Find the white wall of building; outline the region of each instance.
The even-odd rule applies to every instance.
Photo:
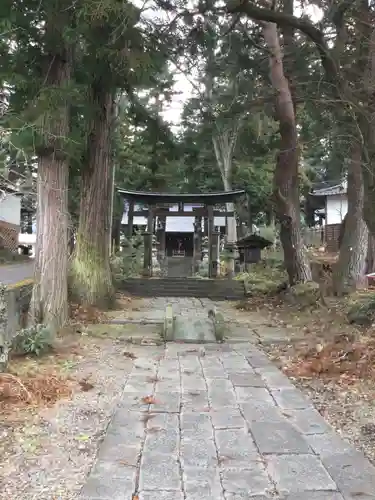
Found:
[[[166,232],[173,232],[190,233],[194,231],[194,217],[184,217],[172,216],[166,218]],[[145,217],[135,216],[133,219],[133,226],[140,226],[147,225],[147,220]],[[225,217],[217,217],[217,215],[214,219],[214,225],[219,227],[225,226]],[[184,211],[187,212],[192,211],[193,208],[203,206],[198,204],[185,204],[184,207]],[[122,224],[127,225],[128,223],[128,212],[126,206],[123,216],[122,220]],[[171,207],[170,206],[170,211],[174,212],[178,211],[178,206],[177,204]],[[134,209],[135,211],[142,210],[140,206],[135,205]],[[203,220],[202,222],[202,230],[203,228]]]
[[[347,195],[345,194],[340,194],[336,195],[327,196],[326,201],[326,225],[336,224],[340,224],[343,220],[347,212],[348,208]]]
[[[4,198],[0,200],[0,220],[5,222],[19,226],[20,225],[21,209],[21,197],[13,194],[6,194]]]

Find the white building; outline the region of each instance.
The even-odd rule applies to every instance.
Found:
[[[16,251],[18,247],[18,236],[20,231],[21,211],[21,204],[22,194],[18,192],[10,187],[0,187],[0,248]]]
[[[343,221],[348,209],[347,190],[347,181],[329,187],[313,190],[310,196],[318,197],[322,199],[324,206],[320,211],[324,216],[324,224],[327,225],[339,224]]]
[[[329,251],[337,251],[339,247],[339,242],[341,225],[348,211],[347,186],[347,181],[341,183],[313,190],[309,195],[310,202],[316,216],[320,219],[322,227],[322,243],[324,242]]]
[[[166,216],[166,222],[165,233],[194,233],[194,216]],[[147,226],[147,217],[137,215],[133,217],[133,226],[136,227],[143,228]],[[225,229],[226,222],[225,217],[220,217],[216,216],[214,219],[214,226]],[[121,225],[128,226],[128,214],[129,206],[126,202]],[[184,204],[183,208],[184,212],[191,212],[194,208],[198,208],[202,206],[202,204]],[[179,209],[178,203],[169,207],[169,211],[178,213]],[[134,212],[140,211],[143,209],[143,205],[139,204],[134,204]]]

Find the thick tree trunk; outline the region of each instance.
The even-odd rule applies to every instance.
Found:
[[[112,303],[114,294],[110,265],[110,250],[111,228],[113,164],[110,152],[111,148],[111,133],[114,116],[114,98],[111,92],[104,91],[101,85],[98,81],[91,89],[91,103],[95,112],[88,137],[86,163],[83,168],[81,193],[80,212],[76,244],[72,265],[72,292],[82,303],[106,307]]]
[[[276,25],[272,23],[265,23],[263,31],[264,37],[270,53],[270,73],[271,81],[276,93],[276,109],[280,127],[280,149],[277,159],[274,177],[274,195],[276,214],[281,223],[280,232],[280,239],[284,252],[284,261],[291,285],[300,282],[312,281],[311,269],[306,250],[303,243],[301,231],[299,190],[298,179],[298,165],[299,159],[297,130],[293,100],[287,79],[285,78],[279,39]]]
[[[231,141],[229,138],[229,132],[223,134],[223,137],[213,137],[213,145],[216,159],[223,183],[224,191],[228,192],[232,190],[231,175],[232,177],[232,157],[238,132],[233,131],[234,136]],[[227,243],[235,243],[237,240],[237,233],[235,213],[235,207],[234,203],[230,202],[226,204],[226,211],[234,213],[233,217],[227,217],[226,226]]]
[[[368,247],[368,230],[365,222],[363,218],[364,192],[363,186],[361,158],[362,154],[362,148],[360,143],[356,142],[352,148],[351,159],[348,168],[348,211],[345,219],[345,223],[338,261],[336,265],[333,280],[335,294],[341,295],[364,285],[365,283],[366,260]]]
[[[364,137],[363,152],[363,174],[365,195],[364,208],[364,218],[373,239],[375,239],[375,145],[375,27],[373,27],[370,39],[369,38],[368,63],[365,78],[365,87],[367,95],[367,104],[360,122],[362,131],[362,136]]]
[[[67,282],[68,260],[68,214],[67,210],[68,178],[68,165],[65,160],[59,160],[54,157],[40,157],[38,164],[37,193],[38,200],[37,211],[37,223],[35,273],[32,303],[32,315],[35,322],[45,324],[55,332],[68,321],[68,297]]]
[[[366,263],[366,274],[369,274],[375,272],[375,240],[369,232],[368,247]]]
[[[235,206],[233,202],[228,202],[230,203],[226,203],[226,210],[233,213],[233,217],[227,217],[227,227],[226,229],[227,233],[227,241],[230,243],[235,243],[237,240],[237,232],[235,212]],[[232,186],[227,176],[223,176],[223,181],[224,189],[227,193],[232,190]]]
[[[66,89],[70,82],[71,77],[72,57],[70,48],[65,44],[61,30],[65,29],[66,13],[62,15],[60,9],[67,6],[59,5],[56,10],[48,13],[45,29],[45,45],[47,54],[46,75],[44,82],[45,89],[41,89],[41,94],[46,90],[54,93],[56,99],[49,99],[50,103],[56,102],[56,108],[51,108],[42,115],[41,135],[44,144],[38,148],[37,202],[35,275],[31,309],[31,314],[34,322],[46,324],[54,333],[68,321],[68,293],[67,286],[68,252],[68,167],[64,142],[69,134],[69,106]]]

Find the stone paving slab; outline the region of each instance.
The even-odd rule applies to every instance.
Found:
[[[375,469],[364,456],[339,437],[312,405],[254,344],[228,344],[188,345],[172,343],[158,349],[138,347],[133,369],[124,390],[122,401],[113,417],[98,453],[96,462],[79,497],[88,500],[359,500],[375,500]]]

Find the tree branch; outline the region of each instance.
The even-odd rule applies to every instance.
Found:
[[[280,26],[288,26],[299,30],[311,39],[315,44],[319,52],[321,60],[327,79],[333,84],[339,76],[339,70],[335,60],[333,58],[330,49],[329,49],[323,32],[306,19],[299,18],[293,15],[286,14],[283,12],[261,8],[255,5],[250,0],[228,0],[225,10],[227,14],[242,13],[255,20],[260,21],[264,21],[274,23]]]

